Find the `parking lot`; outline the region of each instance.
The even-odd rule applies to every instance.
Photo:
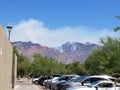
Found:
[[[87,88],[84,90],[91,90],[90,87],[94,87],[93,88],[92,90],[96,90],[96,89],[97,88],[95,87],[100,87],[97,90],[106,90],[108,88],[111,90],[120,90],[120,83],[116,83],[114,82],[118,79],[117,78],[107,75],[99,75],[87,76],[71,75],[61,75],[63,76],[52,77],[51,79],[47,79],[46,81],[46,76],[41,76],[37,78],[33,78],[32,81],[32,83],[36,84],[39,88],[39,90],[51,90],[49,89],[54,90],[81,90],[85,88]],[[74,87],[78,88],[79,89],[74,89]],[[78,86],[80,87],[77,87]],[[101,88],[103,89],[101,89],[100,88]]]
[[[95,82],[103,86],[101,87],[104,88],[102,87],[107,88],[112,88],[112,90],[120,90],[120,83],[115,84],[118,86],[116,88],[114,84],[116,83],[112,82],[117,79],[115,78],[110,76],[104,75],[100,75],[86,76],[70,75],[64,75],[56,78],[55,76],[53,79],[44,80],[47,78],[45,78],[46,76],[39,77],[38,81],[37,82],[33,80],[37,80],[36,78],[30,78],[32,79],[25,78],[21,78],[21,79],[17,81],[16,86],[14,90],[50,90],[50,88],[53,90],[75,90],[72,87],[72,86],[76,86],[76,85],[79,86],[80,90],[82,90],[81,86],[82,87],[83,86],[90,85],[90,83],[93,83]],[[89,90],[90,88],[91,87],[86,87],[86,90]],[[69,83],[66,84],[67,83],[62,83],[68,81]],[[94,90],[95,90],[96,85],[94,88]],[[101,89],[99,90],[103,90],[105,89]],[[69,84],[69,87],[68,88],[68,84]],[[103,85],[104,83],[104,87]],[[83,82],[85,83],[82,83]],[[94,86],[93,84],[92,85]],[[50,87],[49,86],[50,84]],[[71,86],[70,85],[73,85]]]

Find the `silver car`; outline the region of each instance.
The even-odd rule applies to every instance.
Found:
[[[120,90],[120,87],[116,87],[114,83],[115,82],[109,81],[104,80],[102,81],[97,81],[89,85],[85,86],[77,86],[68,88],[65,90]]]

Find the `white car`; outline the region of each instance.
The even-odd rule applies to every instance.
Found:
[[[77,86],[68,88],[65,90],[120,90],[120,87],[115,87],[115,86],[114,82],[110,81],[103,80],[105,81],[97,81],[91,84],[92,85],[82,86]]]
[[[54,78],[46,80],[45,80],[43,85],[48,88],[52,87],[51,86],[51,82],[52,83],[56,82],[59,77],[54,77]]]
[[[38,84],[39,78],[41,78],[41,75],[40,77],[32,78],[32,83]]]

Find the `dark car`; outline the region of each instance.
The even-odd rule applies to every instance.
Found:
[[[76,77],[78,77],[78,75],[65,75],[61,77],[56,80],[56,82],[52,82],[51,85],[51,90],[58,90],[58,84],[64,82],[68,81],[73,78]]]
[[[38,84],[43,85],[44,80],[47,80],[51,78],[50,76],[43,76],[39,78],[38,83]]]
[[[50,89],[51,87],[51,83],[55,81],[54,80],[64,75],[60,74],[53,74],[55,75],[50,75],[51,78],[47,80],[44,80],[44,85],[45,87]]]
[[[47,80],[52,79],[54,77],[59,77],[63,75],[59,74],[56,74],[54,75],[49,75],[41,76],[43,77],[39,78],[38,83],[41,85],[43,85],[44,81]]]

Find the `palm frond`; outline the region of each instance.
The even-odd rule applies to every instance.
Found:
[[[120,19],[120,16],[116,16],[116,18]]]
[[[117,28],[114,28],[115,33],[116,32],[120,30],[120,27],[115,27]]]

